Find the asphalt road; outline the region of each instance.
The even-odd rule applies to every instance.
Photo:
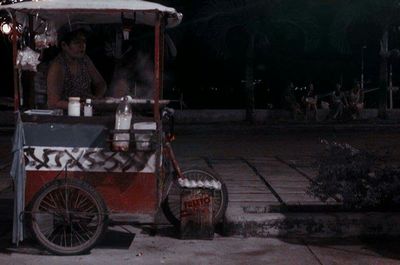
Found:
[[[387,153],[391,154],[393,159],[400,158],[400,130],[393,130],[393,128],[378,128],[373,125],[367,127],[353,126],[355,127],[347,126],[345,128],[323,127],[291,127],[255,126],[233,125],[209,125],[177,126],[176,131],[177,138],[173,145],[175,151],[178,157],[236,157],[240,156],[251,157],[276,156],[287,158],[298,158],[304,156],[317,158],[326,145],[321,144],[321,140],[333,141],[341,143],[347,143],[357,148],[382,154]]]

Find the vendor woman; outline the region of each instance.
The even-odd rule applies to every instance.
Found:
[[[47,77],[47,81],[48,107],[52,109],[58,108],[67,109],[69,97],[79,97],[82,99],[103,97],[106,90],[106,83],[90,59],[86,54],[86,39],[84,30],[78,30],[67,32],[61,37],[60,42],[61,52],[53,61],[50,66]]]

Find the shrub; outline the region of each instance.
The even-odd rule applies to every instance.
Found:
[[[357,149],[347,144],[341,144],[334,142],[323,141],[326,147],[318,162],[318,174],[314,182],[310,183],[309,191],[312,195],[324,201],[333,196],[339,197],[342,201],[345,208],[355,209],[376,208],[386,208],[400,205],[400,169],[396,167],[383,165],[381,162],[384,158],[376,155],[372,153]]]

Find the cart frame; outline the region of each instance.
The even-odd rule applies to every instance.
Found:
[[[22,2],[4,6],[0,6],[0,10],[5,9],[10,15],[13,23],[11,36],[14,68],[14,108],[18,115],[18,124],[16,130],[16,136],[24,130],[19,112],[21,107],[22,88],[18,79],[20,70],[16,67],[19,37],[17,32],[18,16],[24,15],[28,17],[28,28],[33,38],[34,16],[40,16],[53,18],[65,13],[75,15],[81,18],[99,20],[98,14],[106,16],[105,20],[115,18],[120,19],[121,14],[130,13],[140,14],[144,22],[154,26],[154,91],[152,104],[153,114],[153,121],[157,124],[153,139],[155,143],[155,153],[154,170],[155,186],[156,206],[154,213],[161,206],[170,222],[179,226],[179,190],[178,179],[210,180],[221,181],[217,175],[204,170],[195,170],[181,171],[170,144],[173,138],[173,131],[163,132],[163,118],[171,122],[172,118],[171,112],[165,111],[162,118],[160,112],[163,84],[164,46],[164,34],[166,27],[176,26],[181,22],[182,15],[174,10],[155,3],[135,0],[113,0],[109,5],[100,0],[83,1],[79,0],[53,0]],[[35,187],[28,197],[28,210],[23,204],[21,209],[17,210],[14,216],[15,221],[21,221],[21,213],[28,217],[30,225],[37,240],[51,252],[62,255],[68,255],[84,253],[91,249],[100,238],[107,226],[108,218],[110,214],[107,204],[93,186],[83,180],[79,172],[71,178],[68,174],[69,163],[59,168],[58,172],[53,171],[46,177],[42,177],[43,187]],[[227,207],[227,192],[225,186],[222,182],[222,189],[216,192],[215,222],[220,221]],[[35,151],[30,150],[30,155],[26,155],[26,150],[22,144],[17,164],[21,164],[25,159],[31,167],[41,168],[35,162],[42,163],[35,158]],[[12,239],[16,244],[24,238],[17,228],[16,237]],[[79,158],[75,159],[68,150],[63,150],[74,162],[79,164]],[[47,174],[31,169],[37,175],[43,176]],[[123,132],[109,130],[108,135]],[[128,3],[137,4],[137,9],[130,7]],[[25,188],[25,183],[14,182],[19,186]],[[45,229],[53,229],[48,236]],[[131,138],[135,130],[129,130]],[[123,172],[124,176],[129,176],[130,172]],[[84,235],[90,235],[87,240]],[[38,126],[34,122],[31,126]],[[67,126],[61,130],[71,128]],[[25,202],[25,193],[22,197]],[[124,221],[131,222],[129,218]]]

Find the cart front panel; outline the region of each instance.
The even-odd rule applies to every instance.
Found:
[[[47,183],[57,178],[78,178],[92,185],[103,198],[110,214],[122,213],[140,216],[156,215],[158,203],[158,191],[156,169],[156,154],[155,150],[120,152],[110,150],[108,127],[103,124],[71,124],[47,122],[43,123],[24,123],[24,130],[26,137],[26,142],[24,148],[26,176],[26,196],[25,200],[28,205],[35,194]]]

